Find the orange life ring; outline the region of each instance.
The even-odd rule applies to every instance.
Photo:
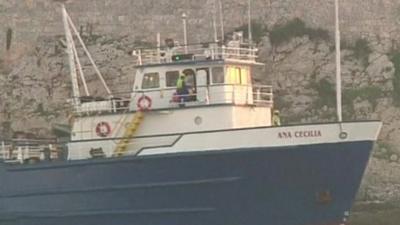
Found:
[[[105,137],[109,136],[111,132],[111,128],[109,124],[108,123],[103,121],[103,122],[98,123],[96,127],[96,134],[100,137]]]
[[[146,95],[142,95],[138,100],[137,103],[137,107],[139,110],[140,111],[146,111],[150,110],[150,109],[152,105],[152,101],[150,97]]]

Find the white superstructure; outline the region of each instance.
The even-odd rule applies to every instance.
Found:
[[[181,54],[178,48],[166,50],[171,55],[165,58],[165,51],[156,48],[152,54],[150,50],[145,51],[155,58],[143,55],[137,55],[138,61],[137,71],[131,93],[127,97],[107,99],[98,101],[81,100],[79,105],[75,107],[75,117],[73,125],[71,149],[81,149],[70,153],[70,159],[76,159],[90,157],[90,150],[101,147],[106,156],[113,156],[121,138],[133,139],[128,142],[124,154],[137,154],[139,150],[153,145],[158,142],[170,142],[169,138],[153,139],[148,139],[147,143],[141,143],[134,140],[133,136],[149,136],[166,135],[202,131],[208,131],[262,126],[271,126],[272,86],[265,86],[253,85],[252,76],[253,67],[259,65],[255,61],[255,50],[232,49],[210,45],[203,48],[204,56],[194,54],[189,47],[187,54]],[[177,95],[177,80],[181,74],[185,74],[188,94],[184,95]],[[135,118],[140,112],[140,120]],[[132,132],[127,135],[129,128]],[[194,52],[201,52],[197,48]],[[224,53],[217,51],[223,49]],[[161,54],[164,58],[157,56]]]

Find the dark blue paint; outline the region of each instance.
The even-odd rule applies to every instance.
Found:
[[[225,151],[203,152],[114,159],[61,162],[44,165],[0,165],[0,224],[15,225],[244,225],[304,225],[339,224],[345,211],[350,209],[367,163],[373,143],[369,141],[360,142],[257,149],[240,149]],[[324,205],[317,202],[317,192],[330,191],[333,201]]]

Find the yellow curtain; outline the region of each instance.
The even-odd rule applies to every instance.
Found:
[[[233,67],[229,66],[227,69],[226,79],[228,84],[240,84],[240,68],[238,67]]]

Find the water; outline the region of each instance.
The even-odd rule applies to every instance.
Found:
[[[353,208],[351,216],[349,225],[400,225],[400,201],[396,202],[386,203],[377,203],[361,204],[359,203]]]

